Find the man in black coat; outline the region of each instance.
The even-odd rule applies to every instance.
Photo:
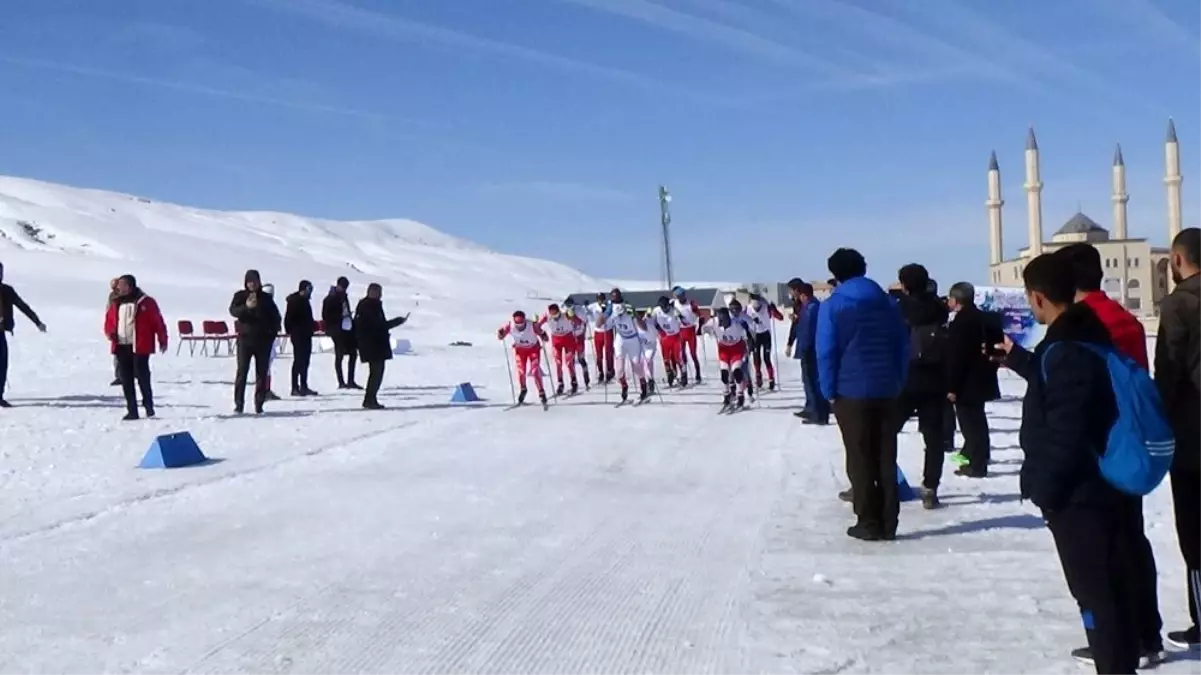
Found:
[[[312,352],[312,343],[315,330],[315,322],[310,302],[313,289],[312,283],[303,279],[299,284],[298,291],[287,296],[284,320],[284,330],[288,335],[293,348],[293,362],[291,372],[291,396],[311,396],[318,394],[308,387],[308,374]]]
[[[14,308],[21,311],[41,332],[46,333],[46,328],[37,315],[23,300],[13,287],[3,283],[4,271],[3,265],[0,263],[0,408],[8,408],[12,406],[3,398],[7,380],[8,357],[7,334],[14,332],[15,322],[13,312]]]
[[[1169,257],[1175,288],[1161,303],[1159,329],[1155,346],[1154,363],[1155,381],[1175,433],[1176,446],[1170,476],[1178,540],[1187,568],[1188,606],[1192,625],[1185,630],[1167,632],[1167,641],[1183,648],[1196,648],[1200,641],[1198,631],[1198,606],[1201,602],[1201,466],[1201,229],[1188,227],[1175,238]]]
[[[382,286],[373,282],[368,287],[366,296],[360,300],[356,308],[354,319],[355,340],[362,361],[368,365],[369,373],[362,408],[377,410],[385,408],[378,401],[378,393],[382,383],[386,362],[393,358],[389,330],[405,323],[408,315],[388,320],[382,305]]]
[[[244,288],[233,295],[229,312],[237,321],[237,367],[234,387],[235,413],[240,414],[244,411],[244,398],[251,360],[254,360],[256,377],[254,402],[256,414],[261,414],[269,389],[269,372],[272,349],[282,326],[282,320],[278,307],[271,295],[263,291],[261,277],[257,270],[247,270],[244,279]]]
[[[1129,545],[1128,519],[1123,516],[1124,495],[1102,478],[1098,462],[1118,413],[1106,361],[1077,342],[1113,349],[1106,327],[1086,305],[1074,304],[1075,284],[1071,267],[1049,253],[1032,259],[1022,274],[1034,318],[1048,327],[1044,338],[1031,354],[1007,339],[995,346],[1004,356],[1004,364],[1027,381],[1019,440],[1025,456],[1020,472],[1020,494],[1040,508],[1053,537],[1070,592],[1078,603],[1097,673],[1135,673],[1140,658],[1137,571]]]
[[[964,437],[963,455],[969,459],[969,463],[957,470],[957,474],[975,478],[987,477],[991,448],[988,421],[985,411],[985,403],[1000,398],[996,364],[986,355],[986,349],[1004,339],[996,317],[987,315],[975,306],[975,288],[968,282],[958,282],[949,289],[948,307],[956,313],[948,328],[947,352],[945,361],[948,390],[947,398],[953,405],[960,429]]]
[[[904,388],[897,400],[896,430],[900,433],[907,421],[916,415],[920,432],[925,446],[921,498],[924,507],[930,509],[939,507],[937,492],[941,479],[945,454],[943,418],[947,390],[943,368],[946,345],[946,322],[948,313],[946,307],[930,288],[932,284],[927,271],[921,264],[909,264],[899,269],[898,278],[903,290],[897,298],[899,308],[910,330],[910,363]]]
[[[339,389],[362,389],[355,381],[356,349],[356,334],[353,323],[353,316],[347,292],[350,282],[346,277],[339,277],[335,285],[323,301],[321,314],[326,334],[333,343],[335,351],[335,368]],[[348,359],[347,378],[343,374],[343,359]]]

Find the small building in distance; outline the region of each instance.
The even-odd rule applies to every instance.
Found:
[[[690,300],[697,303],[698,307],[708,316],[717,307],[725,306],[723,290],[716,288],[686,288],[686,294]],[[627,291],[623,289],[622,294],[627,304],[632,305],[636,311],[643,311],[652,309],[658,305],[659,298],[665,296],[672,298],[671,290]],[[595,302],[599,291],[590,293],[582,292],[573,293],[569,296],[576,304],[585,305]],[[608,291],[604,291],[605,298],[609,295]]]

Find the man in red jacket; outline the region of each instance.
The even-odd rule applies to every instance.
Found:
[[[1088,243],[1077,243],[1065,247],[1054,254],[1073,270],[1076,290],[1076,303],[1087,305],[1104,325],[1117,351],[1129,357],[1146,369],[1149,365],[1145,329],[1139,321],[1117,301],[1109,297],[1102,289],[1104,273],[1100,252]],[[1125,531],[1130,533],[1129,549],[1133,554],[1138,574],[1133,581],[1136,585],[1139,602],[1134,619],[1139,628],[1141,647],[1140,665],[1144,667],[1162,662],[1165,658],[1161,634],[1163,623],[1158,609],[1157,574],[1152,547],[1145,534],[1142,499],[1138,497],[1125,496],[1128,503],[1122,512],[1127,520]],[[1091,662],[1091,653],[1086,647],[1072,652],[1079,660]]]
[[[139,289],[134,275],[124,275],[118,279],[115,301],[109,305],[105,318],[104,329],[118,363],[118,370],[127,405],[127,415],[122,419],[129,421],[139,419],[137,400],[134,383],[135,379],[142,395],[142,401],[147,417],[155,417],[149,362],[150,355],[154,353],[156,342],[160,352],[165,352],[168,345],[168,334],[165,322],[155,300]]]

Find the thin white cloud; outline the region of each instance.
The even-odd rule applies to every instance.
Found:
[[[1131,26],[1149,36],[1188,51],[1195,61],[1198,53],[1201,49],[1201,39],[1195,31],[1188,28],[1158,7],[1153,0],[1094,0],[1087,5],[1121,22],[1125,26]]]
[[[43,60],[0,55],[0,63],[26,68],[44,70],[135,85],[144,86],[204,96],[286,108],[308,112],[323,113],[375,121],[399,121],[397,117],[357,109],[311,102],[292,100],[211,87],[203,85],[160,78],[148,77],[127,73]]]
[[[474,35],[460,31],[362,8],[337,0],[243,0],[246,2],[305,17],[334,28],[354,30],[397,41],[420,43],[436,43],[458,49],[491,54],[505,58],[524,61],[572,73],[581,73],[647,90],[682,96],[696,101],[719,105],[731,105],[731,101],[676,87],[657,79],[628,71],[570,58],[533,48]]]
[[[802,68],[818,75],[837,77],[854,77],[856,73],[828,60],[810,55],[792,46],[771,40],[756,33],[679,11],[645,0],[561,0],[597,11],[625,17],[665,30],[682,34],[703,42],[723,47],[736,52],[775,64]],[[726,6],[727,13],[733,8]]]
[[[502,182],[486,183],[479,188],[481,192],[493,194],[510,194],[548,200],[575,202],[595,202],[622,203],[631,202],[635,199],[630,193],[609,187],[570,182],[546,181],[525,181],[523,182]]]

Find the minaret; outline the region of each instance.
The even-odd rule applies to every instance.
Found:
[[[1025,160],[1026,180],[1024,187],[1027,194],[1028,243],[1028,250],[1031,258],[1042,254],[1042,222],[1041,193],[1043,185],[1040,179],[1039,150],[1032,126],[1028,132],[1025,150]]]
[[[1128,238],[1127,221],[1127,205],[1129,198],[1126,189],[1126,172],[1120,144],[1116,148],[1113,161],[1112,174],[1112,188],[1113,216],[1115,239],[1124,240]]]
[[[1169,247],[1182,228],[1182,213],[1181,190],[1182,176],[1180,170],[1180,161],[1179,146],[1174,121],[1170,119],[1165,144],[1165,179],[1168,211]]]
[[[990,238],[990,265],[994,266],[999,264],[1003,261],[1002,210],[1004,203],[1001,192],[1001,183],[999,167],[994,150],[990,157],[988,169],[988,198],[985,204],[988,210]]]

